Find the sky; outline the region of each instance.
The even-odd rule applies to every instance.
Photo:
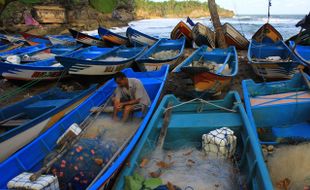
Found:
[[[215,0],[217,4],[224,8],[232,10],[237,14],[267,14],[267,10],[268,0]],[[300,14],[304,15],[309,13],[310,9],[310,0],[272,0],[271,13],[272,14]],[[163,0],[152,0],[155,1],[165,1]],[[207,1],[205,0],[199,0],[202,1]]]

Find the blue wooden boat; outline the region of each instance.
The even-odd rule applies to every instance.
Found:
[[[133,27],[128,27],[126,31],[126,36],[127,36],[129,40],[132,45],[138,44],[151,46],[158,41],[158,38],[153,37],[139,31],[132,28]]]
[[[107,46],[107,43],[105,42],[99,38],[82,33],[72,29],[68,29],[71,34],[76,41],[82,44],[89,46],[95,46],[102,47]]]
[[[310,67],[310,45],[303,45],[297,44],[294,50],[294,53],[301,59],[305,66]],[[294,48],[295,44],[295,42],[293,41],[289,41],[290,48]]]
[[[19,48],[25,45],[23,44],[25,43],[21,42],[19,43],[11,43],[3,45],[0,46],[0,53],[3,52],[5,52],[16,49],[17,48]]]
[[[218,49],[208,50],[208,46],[203,46],[198,49],[189,57],[176,67],[172,72],[178,72],[182,71],[188,73],[191,77],[193,81],[194,85],[196,91],[201,92],[205,92],[207,91],[212,94],[220,92],[226,88],[230,86],[232,79],[237,75],[238,71],[238,57],[236,49],[233,45],[225,49]]]
[[[2,39],[4,39],[11,43],[23,42],[26,43],[28,42],[20,35],[2,35],[4,36],[0,37]],[[30,45],[29,42],[28,45]]]
[[[3,176],[0,180],[0,189],[7,189],[6,185],[9,180],[21,173],[27,171],[32,172],[36,171],[43,166],[43,161],[48,154],[55,149],[57,145],[56,142],[61,136],[73,123],[80,124],[92,113],[91,109],[95,106],[99,106],[106,103],[116,87],[114,80],[110,80],[105,85],[100,88],[86,100],[75,109],[60,120],[52,127],[33,141],[6,160],[0,164],[0,174]],[[121,153],[113,160],[113,164],[97,179],[89,189],[97,189],[100,187],[105,185],[113,176],[124,162],[138,141],[144,130],[154,110],[161,93],[165,81],[168,73],[168,66],[164,66],[160,71],[143,73],[139,72],[135,73],[132,69],[127,69],[123,71],[127,77],[136,78],[142,82],[149,95],[152,102],[143,119],[137,127],[137,130],[134,135],[126,145]]]
[[[23,32],[19,33],[22,35],[25,40],[27,40],[28,44],[29,42],[31,46],[32,45],[45,44],[49,46],[49,45],[53,45],[52,44],[48,38],[41,36],[31,34]]]
[[[4,56],[0,54],[3,58],[3,59],[6,58],[11,55],[19,56],[21,64],[22,63],[27,63],[45,60],[54,58],[57,55],[61,55],[75,50],[81,47],[81,45],[80,44],[73,46],[65,46],[61,45],[47,46],[44,44],[40,44],[32,48],[30,47],[20,48],[15,51],[14,50],[3,53],[5,54]]]
[[[1,109],[0,112],[0,128],[1,126],[0,143],[1,153],[0,158],[0,162],[2,162],[8,158],[18,150],[32,141],[55,124],[60,119],[76,107],[92,92],[96,89],[96,84],[86,90],[71,92],[65,92],[58,88],[55,88],[14,104]],[[0,172],[6,172],[2,168]],[[0,188],[3,188],[2,184]]]
[[[192,36],[194,41],[196,45],[200,46],[207,45],[212,48],[215,48],[215,32],[213,31],[208,27],[204,25],[199,22],[197,22],[192,29]]]
[[[307,189],[309,183],[303,181],[298,179],[306,179],[309,171],[304,167],[309,165],[309,159],[305,157],[309,156],[309,149],[301,148],[309,143],[310,135],[310,122],[309,118],[310,106],[310,93],[309,89],[310,77],[305,74],[298,73],[290,80],[274,82],[256,83],[251,80],[246,80],[242,81],[242,86],[244,95],[244,99],[248,116],[253,129],[257,130],[256,134],[261,142],[266,161],[274,187],[278,187],[282,182],[278,180],[283,176],[289,176],[289,189]],[[273,149],[270,156],[269,149],[273,145]],[[263,147],[268,145],[268,149]],[[302,166],[297,168],[295,165]],[[278,172],[274,170],[280,170]]]
[[[259,43],[253,40],[252,40],[249,47],[248,52],[248,60],[254,71],[257,75],[263,78],[270,79],[288,79],[292,77],[298,70],[297,66],[301,64],[301,61],[291,50],[283,41],[279,41],[272,43]]]
[[[298,72],[291,80],[262,83],[256,83],[252,80],[246,80],[242,81],[243,94],[247,112],[251,123],[253,127],[259,129],[258,135],[263,143],[270,143],[272,144],[282,142],[291,138],[301,138],[310,139],[310,122],[309,118],[310,106],[310,92],[304,80],[310,81],[310,77],[305,74],[306,79]]]
[[[0,46],[7,45],[5,44],[10,44],[11,42],[10,41],[6,39],[5,35],[2,35],[1,33],[0,38]]]
[[[52,48],[51,52],[54,53],[52,57],[42,60],[30,62],[23,63],[19,64],[6,61],[0,62],[1,65],[0,70],[0,75],[5,78],[11,80],[22,80],[26,81],[35,80],[53,80],[62,77],[66,76],[67,72],[63,66],[56,61],[54,55],[59,54],[65,54],[70,52],[81,47],[79,43],[78,45],[67,47],[57,45]],[[21,57],[24,55],[20,55]]]
[[[230,24],[228,23],[224,23],[223,27],[225,38],[226,44],[230,46],[234,46],[239,50],[247,50],[248,48],[249,43],[248,39],[235,28]]]
[[[192,47],[192,41],[193,39],[192,34],[192,30],[186,23],[181,20],[174,28],[171,32],[170,34],[170,38],[175,40],[176,39],[182,38],[185,37],[186,39],[186,46],[188,47]]]
[[[289,45],[289,41],[296,41],[298,36],[298,45],[302,45],[309,46],[310,44],[310,29],[305,29],[307,30],[303,30],[300,35],[299,33],[291,37],[285,41],[287,45],[288,43]]]
[[[109,42],[110,44],[119,45],[127,45],[129,43],[129,39],[126,37],[115,33],[110,31],[110,30],[107,29],[102,27],[99,27],[98,29],[98,33],[102,40],[106,42]]]
[[[151,162],[150,155],[155,152],[159,155],[166,151],[170,155],[166,161],[162,161],[167,163],[176,161],[174,157],[174,151],[186,149],[186,153],[182,154],[184,165],[180,165],[179,161],[175,164],[177,168],[185,167],[189,173],[184,174],[180,180],[186,180],[189,176],[192,180],[192,168],[185,164],[189,159],[196,169],[195,164],[203,164],[210,159],[203,160],[191,157],[192,151],[201,151],[202,135],[219,128],[226,127],[232,130],[237,137],[236,163],[235,167],[239,168],[239,172],[245,177],[237,189],[268,190],[273,189],[263,158],[256,135],[250,124],[239,96],[237,92],[229,92],[223,100],[206,101],[199,99],[188,102],[181,102],[173,95],[166,95],[161,102],[157,110],[153,116],[141,138],[128,160],[128,164],[123,167],[117,178],[115,185],[113,189],[119,190],[124,189],[126,184],[125,180],[128,176],[132,176],[136,172],[140,173],[144,168],[143,163],[145,159]],[[165,113],[170,106],[171,112],[162,151],[158,151],[158,141],[165,118]],[[180,185],[180,189],[200,189],[195,187],[196,180],[193,180],[186,188]],[[168,172],[174,173],[175,166],[172,165]],[[221,182],[212,181],[212,183],[216,183],[223,188]],[[157,161],[160,162],[160,156],[155,156]],[[179,186],[173,181],[169,181],[174,185]],[[209,168],[217,167],[209,164]],[[145,181],[148,177],[142,174],[144,178]],[[213,175],[218,175],[212,169]],[[202,172],[196,174],[205,176]],[[232,186],[228,189],[234,189]],[[172,107],[168,104],[172,103]],[[160,176],[155,178],[161,178],[161,174]],[[204,172],[211,172],[207,170]]]
[[[45,60],[29,63],[21,64],[17,64],[2,62],[0,62],[1,65],[0,70],[0,75],[5,78],[9,80],[22,80],[26,81],[35,80],[53,80],[58,78],[62,76],[66,76],[67,71],[65,71],[65,68],[54,59],[56,58],[53,58]]]
[[[136,60],[136,61],[141,69],[142,70],[151,71],[161,69],[162,65],[166,64],[170,65],[171,69],[175,67],[179,59],[183,56],[185,44],[185,39],[183,36],[183,38],[175,40],[165,39],[161,39],[159,40],[145,52],[139,57]]]
[[[3,57],[10,55],[17,55],[31,53],[38,51],[47,49],[47,46],[44,44],[39,44],[41,45],[32,46],[28,46],[21,48],[19,48],[12,50],[4,52],[0,52],[0,56]]]
[[[123,46],[112,48],[105,48],[91,47],[80,50],[64,56],[56,56],[56,60],[58,61],[68,70],[69,74],[80,75],[110,75],[120,71],[131,66],[136,57],[137,57],[144,51],[146,47],[139,47],[127,48]]]
[[[282,35],[279,32],[279,31],[274,28],[271,24],[267,23],[264,24],[264,25],[260,27],[252,37],[252,39],[256,41],[256,42],[265,43],[274,43],[278,41],[282,41],[283,39]]]
[[[75,39],[71,36],[63,35],[49,35],[47,36],[46,36],[53,45],[59,45],[68,46],[72,46],[76,44],[77,43]]]

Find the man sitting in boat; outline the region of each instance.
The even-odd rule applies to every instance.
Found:
[[[117,84],[117,87],[115,91],[115,96],[113,99],[114,108],[113,115],[113,119],[117,121],[117,113],[122,110],[123,110],[123,116],[122,121],[126,122],[129,116],[129,115],[132,111],[141,109],[143,111],[149,106],[151,102],[149,97],[142,83],[139,79],[133,78],[127,78],[127,77],[124,73],[120,72],[119,72],[114,75],[114,79]]]

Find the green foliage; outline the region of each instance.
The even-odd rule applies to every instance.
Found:
[[[0,0],[0,6],[3,6],[5,4],[5,0]]]
[[[149,14],[154,14],[159,16],[174,15],[180,15],[189,14],[193,11],[198,9],[204,11],[208,11],[208,4],[205,2],[200,2],[196,0],[178,1],[172,0],[160,2],[156,2],[147,0],[136,0],[135,3],[136,9],[146,10],[151,13]]]
[[[89,0],[90,4],[92,7],[100,12],[105,13],[112,13],[112,12],[116,6],[117,3],[116,0]]]
[[[135,9],[138,10],[143,10],[147,12],[151,15],[163,17],[170,15],[179,16],[189,15],[193,12],[198,12],[196,11],[205,12],[209,12],[208,4],[207,1],[203,2],[196,0],[186,0],[182,1],[170,0],[160,2],[156,2],[149,0],[135,0]],[[218,7],[218,11],[221,13],[222,12],[230,12],[222,8]]]
[[[20,0],[20,2],[27,4],[31,4],[43,2],[40,0]]]

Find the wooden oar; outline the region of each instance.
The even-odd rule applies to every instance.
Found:
[[[95,118],[90,119],[93,113],[91,112],[84,121],[80,124],[80,129],[81,127],[82,131],[78,136],[73,139],[71,138],[67,138],[64,144],[58,149],[50,153],[45,157],[49,157],[49,155],[55,154],[55,151],[58,152],[56,156],[42,167],[41,169],[30,176],[30,181],[34,181],[36,180],[46,171],[59,159],[65,154],[72,145],[74,145],[85,132],[87,127],[91,125],[108,104],[110,101],[112,97],[111,95],[109,98],[102,107],[102,109],[96,113]],[[59,150],[60,148],[60,152]]]
[[[172,109],[169,109],[165,112],[164,117],[163,124],[161,128],[157,143],[157,148],[158,148],[162,149],[164,142],[167,132],[168,126],[170,122],[170,120]],[[168,108],[172,107],[173,103],[171,102],[169,102],[167,108]]]

